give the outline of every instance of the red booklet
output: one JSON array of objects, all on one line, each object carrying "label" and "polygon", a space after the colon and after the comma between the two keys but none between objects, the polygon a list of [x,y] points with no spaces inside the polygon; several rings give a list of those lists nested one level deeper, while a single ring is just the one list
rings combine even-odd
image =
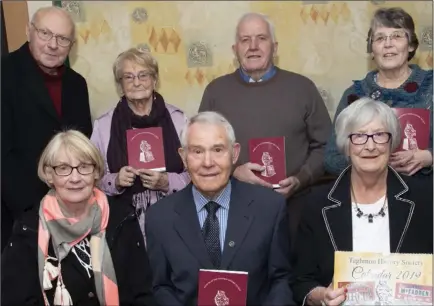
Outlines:
[{"label": "red booklet", "polygon": [[165,161],[163,140],[161,127],[151,127],[153,128],[132,129],[127,130],[126,134],[127,140],[128,162],[130,166],[136,169],[145,169],[157,171],[166,171]]},{"label": "red booklet", "polygon": [[280,187],[278,183],[282,180],[286,178],[286,167],[285,144],[285,137],[273,137],[271,138],[262,138],[250,139],[249,144],[249,150],[250,162],[259,164],[265,167],[264,171],[255,173],[258,177],[272,184],[274,189]]},{"label": "red booklet", "polygon": [[426,109],[414,108],[393,108],[396,113],[400,123],[401,129],[401,143],[397,150],[398,151],[403,151],[417,149],[423,150],[427,149],[429,145],[430,129],[430,110]]},{"label": "red booklet", "polygon": [[207,270],[201,269],[199,272],[198,305],[199,306],[209,306],[213,305],[222,306],[246,306],[247,292],[248,273],[240,271],[212,270]]}]

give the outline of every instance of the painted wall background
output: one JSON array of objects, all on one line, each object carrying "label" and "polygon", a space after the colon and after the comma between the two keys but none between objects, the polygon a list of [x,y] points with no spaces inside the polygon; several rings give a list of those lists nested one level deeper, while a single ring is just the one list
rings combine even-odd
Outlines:
[{"label": "painted wall background", "polygon": [[[279,43],[277,65],[284,69],[295,71],[311,78],[317,84],[332,117],[343,91],[351,84],[351,80],[363,78],[367,72],[373,68],[371,58],[366,52],[366,37],[371,16],[378,7],[400,6],[412,15],[416,23],[420,46],[413,61],[423,68],[432,68],[432,1],[287,1],[283,2],[247,1],[178,1],[62,1],[62,5],[72,13],[77,23],[77,42],[71,53],[70,60],[71,66],[86,78],[89,86],[92,116],[96,118],[115,105],[119,100],[112,74],[112,64],[119,53],[132,46],[149,49],[159,62],[160,70],[160,91],[167,101],[181,108],[190,116],[197,111],[205,86],[216,77],[234,71],[237,64],[231,49],[234,40],[236,23],[241,15],[251,11],[264,13],[270,16],[275,25],[276,36]],[[34,4],[28,11],[36,9]]]}]

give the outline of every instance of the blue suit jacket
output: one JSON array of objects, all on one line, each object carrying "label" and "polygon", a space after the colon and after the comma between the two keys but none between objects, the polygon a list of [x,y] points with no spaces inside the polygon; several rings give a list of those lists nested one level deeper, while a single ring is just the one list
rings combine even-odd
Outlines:
[{"label": "blue suit jacket", "polygon": [[[293,280],[290,264],[289,237],[285,203],[285,199],[274,191],[266,188],[244,183],[232,178],[232,189],[225,242],[220,269],[225,270],[248,271],[247,305],[294,305],[290,286]],[[207,252],[202,235],[190,184],[182,190],[158,202],[149,209],[146,215],[146,231],[148,254],[153,274],[153,291],[158,305],[197,305],[198,273],[200,269],[214,269]]]}]

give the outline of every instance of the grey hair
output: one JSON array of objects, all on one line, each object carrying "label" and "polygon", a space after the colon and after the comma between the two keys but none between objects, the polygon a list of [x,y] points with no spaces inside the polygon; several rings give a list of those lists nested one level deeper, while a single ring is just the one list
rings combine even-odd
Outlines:
[{"label": "grey hair", "polygon": [[380,27],[385,27],[399,29],[403,29],[407,36],[409,42],[409,46],[414,47],[414,51],[409,52],[408,59],[409,62],[414,56],[419,45],[419,43],[415,29],[415,25],[413,19],[410,14],[409,14],[401,8],[380,8],[375,12],[373,17],[371,21],[370,28],[368,32],[367,45],[367,52],[370,53],[372,52],[372,46],[373,36],[376,30]]},{"label": "grey hair", "polygon": [[122,76],[123,70],[123,66],[125,61],[130,61],[134,63],[147,68],[155,81],[158,81],[159,73],[159,69],[157,60],[153,57],[149,51],[143,51],[137,48],[131,48],[119,54],[115,61],[113,65],[113,74],[116,82],[119,86]]},{"label": "grey hair", "polygon": [[76,26],[74,21],[71,15],[68,11],[63,8],[55,6],[46,6],[48,7],[43,7],[38,9],[33,15],[30,22],[32,23],[36,23],[41,14],[49,13],[51,12],[55,12],[63,14],[70,22],[72,26],[72,38],[74,42],[75,40]]},{"label": "grey hair", "polygon": [[239,20],[237,24],[235,36],[235,42],[239,41],[238,40],[238,34],[239,26],[245,21],[252,18],[258,18],[262,20],[267,23],[268,29],[272,39],[273,44],[274,43],[276,42],[275,29],[274,25],[268,16],[264,14],[252,12],[243,15]]},{"label": "grey hair", "polygon": [[357,100],[348,106],[337,116],[335,124],[336,140],[337,149],[344,155],[348,155],[349,137],[350,134],[375,119],[379,119],[385,127],[387,132],[392,133],[391,142],[391,150],[393,151],[400,145],[401,139],[401,130],[399,121],[393,109],[383,102],[374,100],[370,98],[362,98]]},{"label": "grey hair", "polygon": [[201,112],[197,114],[190,118],[185,126],[182,130],[180,135],[180,139],[181,145],[184,149],[187,147],[187,137],[188,131],[191,125],[198,123],[214,125],[219,125],[224,127],[231,147],[235,144],[236,139],[234,130],[232,126],[229,122],[224,116],[219,113],[211,111],[204,111],[206,112]]}]

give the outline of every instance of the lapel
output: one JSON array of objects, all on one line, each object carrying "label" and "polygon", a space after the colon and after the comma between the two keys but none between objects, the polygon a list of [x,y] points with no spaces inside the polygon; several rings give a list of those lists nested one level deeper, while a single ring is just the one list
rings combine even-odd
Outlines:
[{"label": "lapel", "polygon": [[42,107],[53,119],[60,123],[60,120],[57,114],[54,106],[50,96],[48,90],[45,85],[44,80],[39,68],[31,55],[29,50],[28,43],[26,43],[18,50],[19,54],[20,63],[22,68],[21,74],[24,79],[23,86],[28,86],[29,95],[32,99],[34,103],[36,103]]},{"label": "lapel", "polygon": [[[351,203],[350,182],[351,166],[348,166],[341,174],[336,181],[328,195],[328,200],[332,202],[332,205],[327,206],[322,209],[322,213],[327,230],[335,251],[352,251],[352,218]],[[398,253],[401,247],[413,215],[415,203],[407,198],[400,197],[409,190],[405,182],[393,168],[389,167],[387,178],[387,195],[389,215],[390,245],[390,251],[394,253]]]},{"label": "lapel", "polygon": [[328,195],[328,199],[331,203],[331,205],[327,206],[322,209],[322,213],[326,228],[335,251],[352,251],[353,247],[352,230],[352,217],[351,204],[350,181],[350,167],[347,167],[338,177]]},{"label": "lapel", "polygon": [[251,224],[253,220],[253,217],[250,213],[248,206],[254,201],[249,196],[249,191],[244,189],[244,185],[235,179],[232,179],[232,189],[230,201],[227,228],[226,232],[221,264],[221,270],[227,270],[230,265],[233,258],[236,253],[240,248]]},{"label": "lapel", "polygon": [[174,209],[177,216],[174,226],[180,237],[190,251],[197,259],[203,269],[212,269],[214,268],[207,252],[201,231],[200,225],[192,192],[192,185],[191,183],[182,190],[177,193],[183,197],[175,204]]},{"label": "lapel", "polygon": [[389,214],[390,242],[390,251],[394,253],[399,253],[408,228],[412,218],[415,206],[414,202],[401,196],[405,194],[409,189],[407,185],[397,172],[393,168],[389,167],[387,182],[388,189],[387,194]]}]

